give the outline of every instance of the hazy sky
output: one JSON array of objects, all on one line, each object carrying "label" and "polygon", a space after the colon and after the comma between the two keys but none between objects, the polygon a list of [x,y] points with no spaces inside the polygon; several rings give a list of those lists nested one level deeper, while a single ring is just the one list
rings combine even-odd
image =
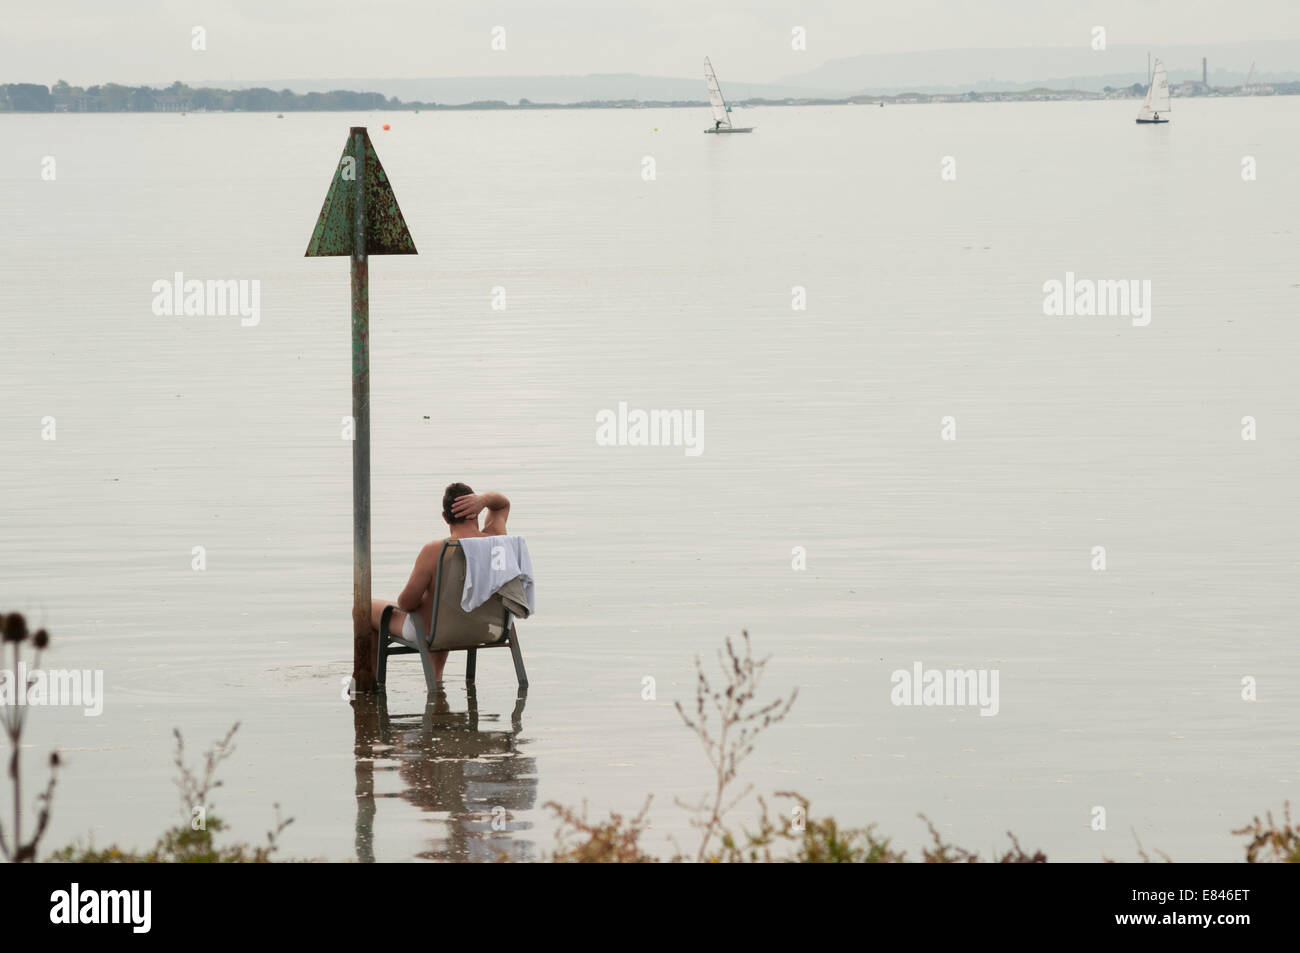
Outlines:
[{"label": "hazy sky", "polygon": [[[1300,0],[784,0],[496,0],[44,0],[4,0],[0,21],[0,82],[153,83],[172,81],[363,77],[417,77],[631,72],[663,76],[694,76],[705,52],[735,80],[766,82],[815,68],[830,59],[862,54],[941,49],[1087,45],[1093,25],[1106,27],[1108,44],[1229,43],[1300,37]],[[797,25],[807,29],[807,51],[791,50],[791,29]],[[206,51],[191,50],[192,27],[206,29]],[[491,50],[491,30],[505,27],[506,51]]]}]

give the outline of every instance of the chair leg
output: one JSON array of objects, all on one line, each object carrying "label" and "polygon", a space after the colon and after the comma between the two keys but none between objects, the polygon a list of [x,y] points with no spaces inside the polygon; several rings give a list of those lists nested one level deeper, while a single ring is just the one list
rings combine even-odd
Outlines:
[{"label": "chair leg", "polygon": [[385,607],[381,616],[381,623],[378,641],[378,649],[376,667],[376,682],[378,687],[382,688],[386,682],[386,669],[389,626],[394,607],[390,605]]},{"label": "chair leg", "polygon": [[423,644],[421,644],[420,651],[420,656],[426,682],[426,686],[428,694],[434,694],[437,690],[437,683],[430,654]]},{"label": "chair leg", "polygon": [[510,637],[510,646],[518,683],[519,689],[527,689],[529,683],[527,677],[518,641],[517,630],[512,630]]},{"label": "chair leg", "polygon": [[522,716],[526,703],[528,693],[526,688],[520,687],[517,692],[516,703],[511,715],[512,729],[517,734],[522,728]]},{"label": "chair leg", "polygon": [[466,681],[471,684],[475,682],[476,668],[476,649],[470,648],[467,652],[466,677]]},{"label": "chair leg", "polygon": [[413,617],[418,649],[426,682],[427,693],[431,695],[437,692],[437,684],[430,652],[422,622],[417,612]]}]

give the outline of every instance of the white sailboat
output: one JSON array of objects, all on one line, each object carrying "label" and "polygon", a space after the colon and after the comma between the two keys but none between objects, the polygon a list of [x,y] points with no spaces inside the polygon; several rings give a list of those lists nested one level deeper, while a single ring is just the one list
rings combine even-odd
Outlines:
[{"label": "white sailboat", "polygon": [[1166,123],[1170,120],[1160,114],[1169,112],[1171,108],[1170,94],[1166,71],[1161,60],[1156,58],[1155,67],[1152,73],[1146,98],[1135,121],[1140,124]]},{"label": "white sailboat", "polygon": [[711,108],[714,121],[714,127],[704,130],[707,133],[751,133],[754,127],[737,127],[733,125],[730,115],[731,108],[727,103],[722,93],[713,68],[707,56],[704,62],[706,83],[708,87]]}]

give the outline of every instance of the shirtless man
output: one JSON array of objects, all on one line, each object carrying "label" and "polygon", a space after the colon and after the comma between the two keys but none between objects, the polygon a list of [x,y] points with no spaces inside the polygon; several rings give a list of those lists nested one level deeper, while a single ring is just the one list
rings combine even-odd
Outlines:
[{"label": "shirtless man", "polygon": [[[450,539],[457,539],[505,535],[510,502],[503,494],[495,492],[476,494],[465,483],[452,483],[445,488],[442,504],[442,515],[449,527]],[[407,625],[407,615],[418,611],[424,632],[428,632],[432,623],[432,586],[443,541],[437,540],[425,545],[419,553],[408,582],[396,601],[399,610],[392,613],[390,627],[391,635],[402,637],[405,626],[407,639],[414,639],[412,627]],[[372,600],[372,627],[378,633],[384,608],[390,603],[383,600]],[[436,681],[441,682],[448,651],[431,653]],[[478,514],[486,509],[488,513],[482,531],[478,524]]]}]

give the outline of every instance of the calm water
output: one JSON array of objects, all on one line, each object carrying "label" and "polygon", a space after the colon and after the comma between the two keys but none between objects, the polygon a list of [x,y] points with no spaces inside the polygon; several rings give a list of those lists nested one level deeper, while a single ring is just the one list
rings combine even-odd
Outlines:
[{"label": "calm water", "polygon": [[[987,852],[1009,831],[1058,860],[1134,859],[1134,838],[1179,860],[1242,858],[1231,829],[1299,794],[1300,663],[1297,659],[1297,398],[1300,99],[1179,101],[1170,126],[1135,127],[1133,102],[746,110],[754,136],[703,137],[704,110],[316,115],[6,116],[0,119],[1,315],[0,608],[27,610],[53,632],[47,666],[104,669],[107,703],[98,719],[59,709],[30,716],[29,791],[51,745],[66,752],[48,847],[82,836],[144,846],[176,817],[171,729],[182,728],[193,757],[237,719],[243,724],[214,803],[241,839],[260,841],[277,802],[295,821],[281,840],[289,856],[391,860],[540,856],[555,843],[547,801],[632,812],[653,793],[651,849],[693,838],[675,799],[708,790],[708,765],[671,705],[693,697],[693,660],[746,628],[769,663],[768,692],[800,691],[791,718],[763,738],[743,774],[761,792],[795,788],[847,825],[874,822],[914,852],[925,836],[920,811],[960,844]],[[349,705],[339,694],[350,667],[350,449],[339,428],[350,407],[347,260],[301,257],[351,123],[368,125],[421,254],[372,263],[375,595],[395,597],[421,544],[437,532],[440,489],[453,479],[507,492],[538,569],[538,614],[520,629],[533,689],[520,709],[507,653],[483,653],[473,699],[455,655],[445,702],[426,712],[418,665],[398,658],[385,705]],[[1043,316],[1043,283],[1066,275],[1152,281],[1152,322]],[[999,671],[1000,711],[891,705],[890,674],[913,665]],[[260,280],[261,320],[153,315],[151,283],[180,271],[188,278]],[[705,451],[596,445],[595,414],[618,406],[702,411]],[[940,180],[941,157],[956,158],[957,181]],[[1241,180],[1244,155],[1258,160],[1258,181]],[[191,570],[192,546],[206,547],[207,571]],[[1090,830],[1093,806],[1107,809],[1107,831]],[[1106,547],[1107,571],[1092,571],[1092,547]],[[957,441],[939,439],[943,417],[955,417]],[[1257,419],[1258,440],[1240,439],[1245,415]],[[1258,680],[1258,701],[1241,700],[1245,676]],[[791,310],[792,287],[806,288],[807,310]],[[57,180],[41,180],[42,157],[55,157]],[[807,570],[792,570],[792,547],[806,548]]]}]

